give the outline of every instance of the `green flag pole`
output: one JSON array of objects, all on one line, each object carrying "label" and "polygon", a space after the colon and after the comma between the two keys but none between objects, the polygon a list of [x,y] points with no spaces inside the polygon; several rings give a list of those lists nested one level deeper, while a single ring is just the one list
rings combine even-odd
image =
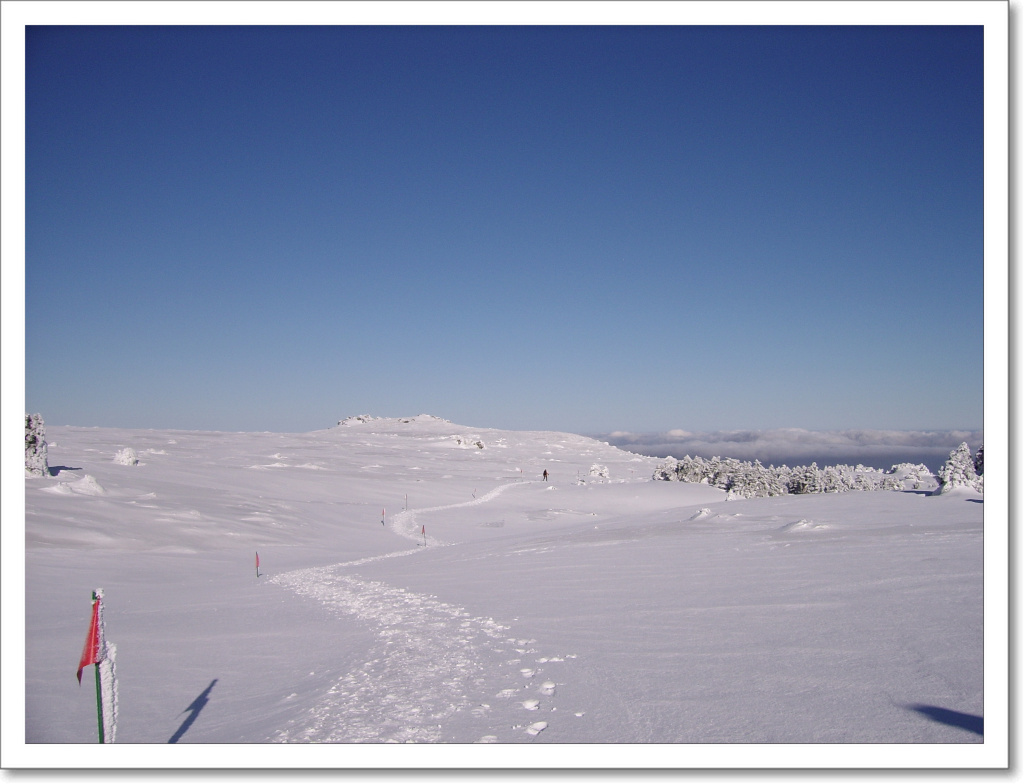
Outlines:
[{"label": "green flag pole", "polygon": [[[98,743],[105,743],[104,728],[104,719],[102,699],[102,689],[100,667],[100,662],[94,663],[95,673],[96,695],[97,701],[98,733]],[[96,591],[93,591],[92,598],[94,604],[99,600]],[[106,641],[101,641],[100,646],[104,645]],[[101,649],[101,657],[103,652]]]},{"label": "green flag pole", "polygon": [[98,743],[105,743],[104,728],[104,719],[102,703],[102,692],[100,668],[100,663],[95,663],[95,675],[97,699],[98,733]]}]

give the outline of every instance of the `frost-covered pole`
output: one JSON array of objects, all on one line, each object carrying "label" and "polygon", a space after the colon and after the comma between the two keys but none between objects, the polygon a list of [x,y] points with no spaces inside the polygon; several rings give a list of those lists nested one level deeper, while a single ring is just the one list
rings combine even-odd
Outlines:
[{"label": "frost-covered pole", "polygon": [[91,664],[95,666],[95,675],[97,702],[98,738],[99,743],[115,742],[117,701],[114,661],[116,648],[106,644],[102,613],[103,589],[98,589],[92,592],[92,619],[80,660],[77,675],[80,684],[83,669]]}]

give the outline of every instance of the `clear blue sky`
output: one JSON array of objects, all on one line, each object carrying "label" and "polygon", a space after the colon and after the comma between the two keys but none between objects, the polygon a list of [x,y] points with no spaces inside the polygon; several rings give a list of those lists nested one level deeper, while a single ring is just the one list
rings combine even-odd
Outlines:
[{"label": "clear blue sky", "polygon": [[436,414],[469,425],[584,432],[785,427],[919,429],[982,427],[983,267],[982,31],[980,27],[292,27],[228,27],[31,27],[26,38],[26,407],[53,424],[199,429],[304,431],[328,427],[344,416]]}]

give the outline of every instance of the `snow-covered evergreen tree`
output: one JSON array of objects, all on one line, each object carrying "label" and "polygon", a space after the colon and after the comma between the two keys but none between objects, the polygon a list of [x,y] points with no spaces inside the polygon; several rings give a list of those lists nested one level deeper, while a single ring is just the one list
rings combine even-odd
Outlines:
[{"label": "snow-covered evergreen tree", "polygon": [[25,468],[27,473],[34,476],[47,476],[49,472],[44,422],[40,414],[26,414],[25,449]]},{"label": "snow-covered evergreen tree", "polygon": [[821,472],[813,461],[810,466],[800,466],[793,469],[788,482],[787,487],[788,492],[794,494],[801,494],[822,492],[822,479]]},{"label": "snow-covered evergreen tree", "polygon": [[765,467],[756,459],[753,463],[745,462],[731,475],[731,479],[727,489],[733,497],[743,498],[770,497],[786,494],[785,484],[774,470]]},{"label": "snow-covered evergreen tree", "polygon": [[978,477],[983,476],[983,443],[979,448],[974,458],[975,472]]},{"label": "snow-covered evergreen tree", "polygon": [[655,469],[652,479],[707,484],[724,490],[733,498],[773,497],[786,494],[823,493],[837,493],[855,490],[884,490],[903,489],[901,477],[887,475],[882,470],[861,466],[838,465],[819,468],[816,463],[791,469],[785,465],[764,467],[758,460],[750,462],[729,458],[713,457],[709,460],[699,457],[686,456],[681,460],[669,458]]},{"label": "snow-covered evergreen tree", "polygon": [[983,492],[983,479],[977,475],[975,468],[975,459],[970,450],[969,446],[964,442],[951,452],[949,457],[945,463],[939,470],[937,477],[939,481],[938,494],[945,493],[957,487],[963,487]]},{"label": "snow-covered evergreen tree", "polygon": [[858,491],[872,491],[878,488],[867,473],[858,473],[854,476],[852,489]]},{"label": "snow-covered evergreen tree", "polygon": [[904,488],[902,480],[895,476],[887,474],[883,476],[877,488],[878,490],[889,491],[902,491]]},{"label": "snow-covered evergreen tree", "polygon": [[821,492],[830,493],[837,493],[846,491],[852,489],[852,483],[848,484],[845,480],[841,467],[827,466],[821,472]]},{"label": "snow-covered evergreen tree", "polygon": [[655,468],[651,479],[658,481],[680,481],[679,477],[677,473],[677,467],[679,463],[675,458],[669,456],[666,461]]},{"label": "snow-covered evergreen tree", "polygon": [[698,483],[708,483],[710,477],[712,473],[711,469],[707,461],[699,456],[692,458],[688,455],[683,460],[678,462],[676,468],[677,477],[679,481]]}]

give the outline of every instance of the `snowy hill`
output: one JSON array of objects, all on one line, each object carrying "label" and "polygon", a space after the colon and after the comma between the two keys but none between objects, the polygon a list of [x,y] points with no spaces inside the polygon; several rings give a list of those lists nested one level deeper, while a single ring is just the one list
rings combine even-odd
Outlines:
[{"label": "snowy hill", "polygon": [[[96,706],[72,675],[88,622],[90,591],[105,589],[107,635],[118,649],[118,744],[239,744],[327,742],[408,742],[476,744],[710,744],[704,747],[674,746],[636,763],[688,768],[701,753],[731,759],[722,744],[980,744],[983,740],[982,584],[983,496],[977,493],[869,492],[731,500],[713,486],[650,479],[661,458],[642,457],[575,434],[469,428],[427,415],[398,419],[351,417],[331,429],[301,434],[197,432],[48,427],[49,476],[26,477],[26,739],[29,744],[92,742]],[[475,764],[521,765],[539,757],[506,755],[474,750]],[[931,747],[899,747],[924,767],[943,757]],[[220,749],[224,766],[246,765],[250,746]],[[575,765],[600,764],[599,746],[576,747]],[[185,760],[182,749],[156,752],[148,760]],[[865,758],[851,745],[847,766]]]}]

